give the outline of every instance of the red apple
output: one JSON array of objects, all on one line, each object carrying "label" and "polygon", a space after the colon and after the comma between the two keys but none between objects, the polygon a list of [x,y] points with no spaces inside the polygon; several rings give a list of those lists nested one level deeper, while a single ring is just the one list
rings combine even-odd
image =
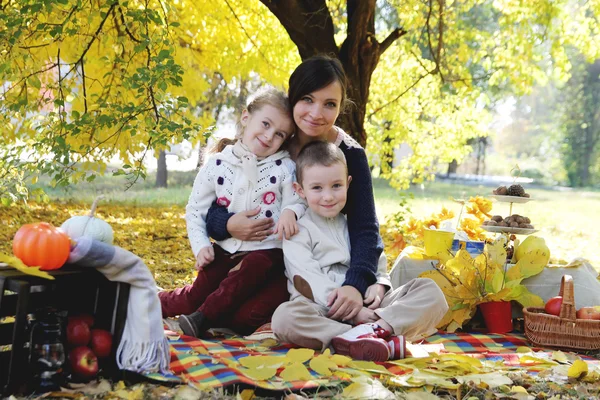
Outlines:
[{"label": "red apple", "polygon": [[70,350],[69,357],[70,365],[73,373],[81,377],[88,378],[94,377],[98,372],[98,359],[91,349],[85,346],[80,346]]},{"label": "red apple", "polygon": [[111,333],[105,330],[101,329],[91,329],[91,339],[90,346],[92,350],[98,358],[102,358],[107,357],[110,355],[112,347],[112,337]]},{"label": "red apple", "polygon": [[557,296],[548,300],[548,301],[545,305],[545,311],[546,313],[554,315],[559,316],[562,303],[563,299],[562,296]]},{"label": "red apple", "polygon": [[600,320],[600,312],[594,307],[583,307],[576,311],[576,318],[579,319],[596,320]]},{"label": "red apple", "polygon": [[86,314],[78,314],[80,315],[69,316],[68,321],[69,322],[78,321],[82,321],[86,323],[90,329],[94,324],[94,318],[92,315]]},{"label": "red apple", "polygon": [[91,336],[90,329],[86,322],[82,320],[73,320],[68,323],[67,328],[67,341],[70,345],[74,347],[79,346],[84,346],[88,344]]}]

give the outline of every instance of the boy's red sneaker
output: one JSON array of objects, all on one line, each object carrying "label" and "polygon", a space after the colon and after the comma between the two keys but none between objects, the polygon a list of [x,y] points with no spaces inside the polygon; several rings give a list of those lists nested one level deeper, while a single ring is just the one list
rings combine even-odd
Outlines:
[{"label": "boy's red sneaker", "polygon": [[356,360],[375,361],[387,361],[390,357],[390,350],[386,341],[378,336],[376,329],[380,327],[375,324],[362,324],[356,326],[343,334],[333,338],[331,344],[337,354],[346,355]]}]

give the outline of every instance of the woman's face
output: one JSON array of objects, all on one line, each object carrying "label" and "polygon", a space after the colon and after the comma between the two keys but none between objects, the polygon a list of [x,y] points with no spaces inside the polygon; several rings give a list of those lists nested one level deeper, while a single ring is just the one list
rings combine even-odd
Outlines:
[{"label": "woman's face", "polygon": [[334,82],[323,88],[308,94],[304,96],[294,105],[293,112],[294,121],[299,128],[298,135],[304,134],[312,138],[321,138],[326,136],[331,129],[339,114],[342,98],[342,91],[341,84],[337,81]]}]

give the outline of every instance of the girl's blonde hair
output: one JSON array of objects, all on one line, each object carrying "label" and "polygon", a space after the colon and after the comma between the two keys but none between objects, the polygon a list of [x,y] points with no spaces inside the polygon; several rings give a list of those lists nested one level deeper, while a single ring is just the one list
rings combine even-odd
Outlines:
[{"label": "girl's blonde hair", "polygon": [[[253,113],[262,109],[265,105],[269,105],[288,115],[292,118],[292,109],[287,95],[283,92],[271,86],[267,86],[260,89],[251,97],[249,102],[245,109],[252,115]],[[236,125],[236,134],[234,139],[227,138],[223,138],[211,149],[211,153],[221,152],[227,145],[231,145],[241,139],[244,129],[241,123],[242,114],[241,113]],[[293,133],[287,138],[282,147],[285,147]]]}]

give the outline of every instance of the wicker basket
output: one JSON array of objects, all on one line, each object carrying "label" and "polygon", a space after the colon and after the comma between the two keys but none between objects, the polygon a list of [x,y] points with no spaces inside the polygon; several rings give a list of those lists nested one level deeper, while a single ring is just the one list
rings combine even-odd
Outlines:
[{"label": "wicker basket", "polygon": [[563,275],[559,295],[563,297],[563,300],[559,316],[546,314],[543,308],[528,307],[523,309],[525,329],[525,335],[535,346],[557,348],[569,350],[583,351],[596,350],[600,349],[600,320],[592,320],[576,319],[573,281],[571,275]]}]

